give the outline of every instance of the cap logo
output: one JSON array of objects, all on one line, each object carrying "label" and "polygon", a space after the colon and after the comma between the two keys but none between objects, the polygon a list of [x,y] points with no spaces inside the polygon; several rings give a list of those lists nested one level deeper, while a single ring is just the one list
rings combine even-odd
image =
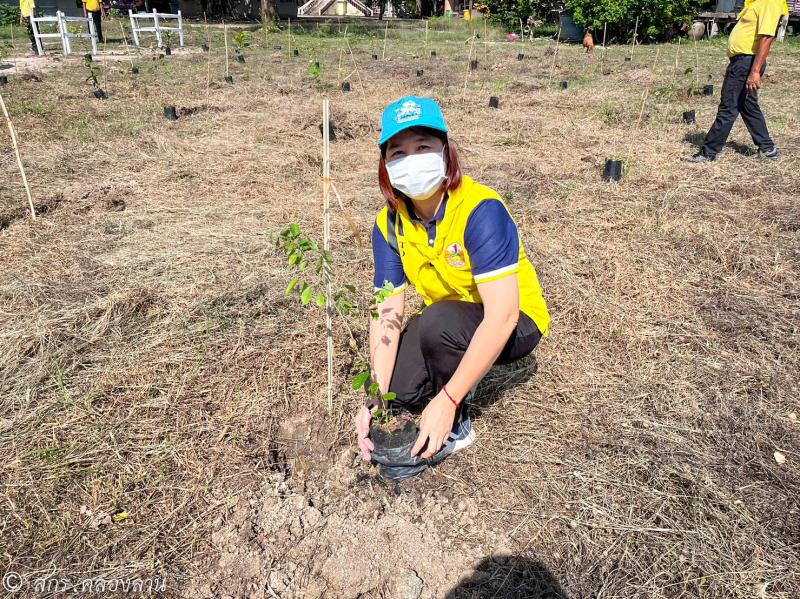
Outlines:
[{"label": "cap logo", "polygon": [[406,100],[400,107],[395,110],[396,114],[395,118],[395,122],[399,124],[420,119],[422,115],[422,107],[417,103],[412,100]]}]

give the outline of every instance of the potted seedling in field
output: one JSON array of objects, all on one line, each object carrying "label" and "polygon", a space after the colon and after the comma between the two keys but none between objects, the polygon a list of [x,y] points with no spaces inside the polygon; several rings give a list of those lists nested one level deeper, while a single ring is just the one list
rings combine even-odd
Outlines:
[{"label": "potted seedling in field", "polygon": [[[389,478],[400,480],[414,475],[436,461],[436,457],[427,459],[409,454],[420,432],[415,420],[410,413],[400,408],[394,408],[392,402],[397,398],[394,392],[382,393],[371,372],[369,361],[360,356],[356,342],[352,337],[349,346],[354,355],[355,369],[350,385],[353,390],[364,389],[370,403],[378,406],[372,414],[371,435],[375,448],[372,453],[374,460],[381,465],[381,473]],[[287,297],[296,294],[303,306],[315,305],[320,308],[327,307],[329,297],[319,289],[334,276],[332,253],[324,250],[313,238],[303,234],[299,226],[294,224],[278,234],[275,245],[284,251],[290,264],[298,273],[289,283],[285,291]],[[355,285],[347,284],[330,297],[330,307],[344,319],[355,308],[357,291]],[[380,317],[378,306],[396,291],[392,284],[387,282],[370,296],[369,311],[373,320]]]},{"label": "potted seedling in field", "polygon": [[165,40],[164,53],[167,57],[171,55],[171,51],[172,31],[165,31],[163,35],[164,35]]},{"label": "potted seedling in field", "polygon": [[245,57],[243,53],[243,50],[251,45],[252,41],[252,37],[250,33],[244,30],[241,30],[232,35],[232,37],[234,44],[234,50],[238,63],[245,63]]},{"label": "potted seedling in field", "polygon": [[87,70],[87,76],[86,81],[91,83],[94,91],[93,92],[96,99],[107,99],[107,95],[105,91],[99,87],[98,76],[100,71],[94,67],[90,56],[88,57],[84,57],[84,66]]}]

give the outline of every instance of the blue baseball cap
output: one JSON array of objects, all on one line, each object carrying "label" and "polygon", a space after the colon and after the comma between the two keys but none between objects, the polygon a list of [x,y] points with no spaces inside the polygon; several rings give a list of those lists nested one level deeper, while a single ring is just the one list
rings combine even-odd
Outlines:
[{"label": "blue baseball cap", "polygon": [[389,105],[384,111],[382,117],[382,130],[378,145],[382,145],[395,135],[408,128],[421,126],[447,133],[448,131],[441,108],[434,99],[412,96],[406,96]]}]

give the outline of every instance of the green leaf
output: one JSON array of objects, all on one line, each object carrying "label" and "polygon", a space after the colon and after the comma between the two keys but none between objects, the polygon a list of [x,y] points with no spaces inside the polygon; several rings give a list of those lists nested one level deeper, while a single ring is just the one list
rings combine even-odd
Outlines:
[{"label": "green leaf", "polygon": [[321,293],[317,295],[315,300],[317,305],[320,307],[325,307],[327,299],[326,300],[326,295],[322,293]]},{"label": "green leaf", "polygon": [[299,235],[301,230],[300,229],[299,225],[295,224],[291,224],[289,228],[290,233],[295,236]]},{"label": "green leaf", "polygon": [[308,261],[304,259],[299,262],[298,267],[301,271],[305,270],[308,266]]},{"label": "green leaf", "polygon": [[299,260],[300,256],[296,253],[294,253],[289,256],[289,264],[292,265],[296,264]]},{"label": "green leaf", "polygon": [[301,300],[303,306],[309,304],[313,296],[313,287],[308,286],[301,292]]},{"label": "green leaf", "polygon": [[396,399],[396,393],[392,392],[388,392],[381,397],[385,401],[391,401],[395,399]]},{"label": "green leaf", "polygon": [[346,284],[344,287],[345,289],[354,294],[357,292],[356,288],[354,285],[350,284]]},{"label": "green leaf", "polygon": [[360,373],[353,378],[352,383],[352,389],[357,390],[363,387],[370,375],[370,373],[368,370]]},{"label": "green leaf", "polygon": [[295,277],[289,284],[286,289],[285,294],[285,296],[289,296],[294,288],[297,284],[299,280],[299,278]]},{"label": "green leaf", "polygon": [[378,383],[373,382],[368,389],[369,394],[374,394],[380,390]]}]

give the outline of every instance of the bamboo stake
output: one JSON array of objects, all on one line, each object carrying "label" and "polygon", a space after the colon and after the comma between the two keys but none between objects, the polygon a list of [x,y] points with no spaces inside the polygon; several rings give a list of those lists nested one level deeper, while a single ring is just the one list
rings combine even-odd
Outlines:
[{"label": "bamboo stake", "polygon": [[340,195],[334,183],[331,180],[330,186],[336,197],[339,205],[351,231],[351,233],[358,247],[362,247],[361,238],[356,225],[346,210]]},{"label": "bamboo stake", "polygon": [[522,18],[521,20],[521,16],[519,19],[520,24],[521,36],[521,40],[523,43],[525,39],[524,36],[524,28]]},{"label": "bamboo stake", "polygon": [[224,30],[225,55],[226,78],[229,76],[229,60],[228,51],[227,28],[227,24],[223,24]]},{"label": "bamboo stake", "polygon": [[388,31],[388,24],[389,26],[388,20],[387,20],[385,28],[385,32],[384,39],[382,55],[382,60],[385,60],[386,50]]},{"label": "bamboo stake", "polygon": [[638,32],[639,16],[637,15],[634,32],[631,45],[630,57],[632,63],[633,59],[634,51]]},{"label": "bamboo stake", "polygon": [[120,21],[120,26],[124,45],[126,53],[130,61],[132,69],[134,65],[133,57],[130,51],[129,45],[128,44],[124,26],[123,21]]},{"label": "bamboo stake", "polygon": [[428,39],[428,32],[429,24],[427,18],[425,21],[425,39],[424,46],[426,55],[427,57]]},{"label": "bamboo stake", "polygon": [[696,61],[695,70],[695,85],[699,85],[699,55],[697,47],[697,40],[694,40],[694,45]]},{"label": "bamboo stake", "polygon": [[467,85],[468,81],[471,71],[471,65],[474,42],[475,37],[474,33],[470,41],[470,45],[468,58],[467,65],[467,69],[465,78],[462,93],[462,100],[464,99],[466,92]]},{"label": "bamboo stake", "polygon": [[12,49],[16,50],[15,44],[14,25],[14,24],[12,20],[11,27],[11,33]]},{"label": "bamboo stake", "polygon": [[337,76],[337,88],[341,88],[342,82],[342,65],[343,51],[344,50],[340,49],[338,65]]},{"label": "bamboo stake", "polygon": [[561,25],[558,31],[555,49],[553,55],[553,59],[550,71],[548,78],[547,87],[549,87],[551,83],[552,78],[556,64],[556,60],[559,48],[561,29]]},{"label": "bamboo stake", "polygon": [[6,119],[9,131],[12,139],[12,143],[15,151],[16,158],[26,192],[32,219],[36,221],[36,214],[29,186],[23,164],[21,158],[15,131],[13,126],[4,101],[1,93],[0,96],[0,106]]},{"label": "bamboo stake", "polygon": [[288,51],[290,58],[292,55],[292,44],[291,23],[291,19],[288,19],[288,35],[289,39],[288,44]]},{"label": "bamboo stake", "polygon": [[374,129],[367,110],[367,100],[365,91],[365,87],[362,80],[358,66],[348,39],[345,32],[345,39],[350,56],[353,63],[356,75],[358,78],[363,100],[363,105],[366,119],[369,125],[371,133]]},{"label": "bamboo stake", "polygon": [[[324,217],[323,236],[323,245],[325,252],[330,252],[330,188],[331,184],[330,177],[330,125],[329,102],[328,98],[323,98],[323,213]],[[328,385],[327,389],[328,397],[327,401],[329,413],[333,408],[333,341],[332,318],[332,285],[330,269],[326,267],[325,274],[327,290],[326,299],[326,324]]]},{"label": "bamboo stake", "polygon": [[673,71],[673,83],[677,78],[678,64],[681,39],[682,38],[678,37],[678,44],[676,49],[675,60]]},{"label": "bamboo stake", "polygon": [[484,20],[484,59],[488,61],[488,34],[487,19],[484,15],[483,22]]},{"label": "bamboo stake", "polygon": [[601,74],[605,74],[604,67],[604,63],[607,51],[606,45],[607,23],[608,22],[604,23],[603,44],[602,43],[603,48],[603,52],[601,58],[601,63],[600,70]]},{"label": "bamboo stake", "polygon": [[206,13],[204,11],[204,18],[206,29],[206,45],[208,46],[207,69],[207,75],[206,98],[206,106],[210,105],[209,104],[210,82],[211,80],[211,66],[210,35],[210,31],[208,26],[207,17]]}]

